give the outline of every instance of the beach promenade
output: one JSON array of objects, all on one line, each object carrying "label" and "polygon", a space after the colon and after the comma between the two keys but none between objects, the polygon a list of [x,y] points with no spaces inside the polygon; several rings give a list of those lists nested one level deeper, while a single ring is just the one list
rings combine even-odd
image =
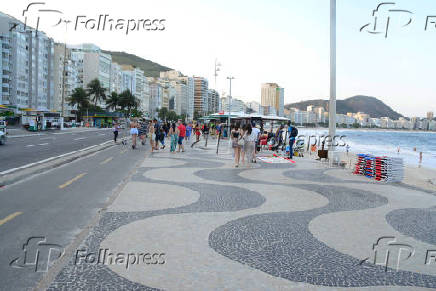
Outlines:
[{"label": "beach promenade", "polygon": [[225,147],[217,157],[214,146],[208,149],[190,148],[184,153],[172,154],[166,151],[141,156],[142,162],[119,189],[114,200],[101,214],[99,220],[80,244],[67,249],[64,261],[60,261],[40,284],[40,288],[52,290],[241,290],[363,290],[417,290],[436,287],[436,191],[405,184],[378,184],[351,174],[351,170],[338,169],[308,158],[296,158],[296,163],[266,163],[259,161],[250,168],[234,168],[231,154]]}]

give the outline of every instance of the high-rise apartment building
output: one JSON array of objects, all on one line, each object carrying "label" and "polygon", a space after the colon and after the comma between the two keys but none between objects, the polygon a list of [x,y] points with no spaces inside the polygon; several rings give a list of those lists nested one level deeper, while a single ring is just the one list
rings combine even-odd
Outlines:
[{"label": "high-rise apartment building", "polygon": [[263,114],[262,109],[262,108],[261,104],[255,101],[250,101],[252,102],[247,102],[246,105],[247,109],[250,109],[252,112],[260,114]]},{"label": "high-rise apartment building", "polygon": [[1,88],[1,95],[0,99],[2,104],[15,106],[16,110],[27,108],[38,110],[48,110],[52,107],[54,91],[53,78],[53,64],[54,44],[53,39],[47,37],[45,33],[41,31],[37,31],[25,25],[16,19],[6,14],[0,12],[0,31],[1,53],[1,68],[0,72]]},{"label": "high-rise apartment building", "polygon": [[74,48],[82,52],[83,60],[83,82],[85,88],[93,79],[98,79],[103,87],[107,89],[108,94],[110,90],[110,85],[111,69],[112,59],[111,55],[103,53],[99,47],[93,44],[82,44],[74,47]]},{"label": "high-rise apartment building", "polygon": [[195,91],[194,78],[190,77],[183,76],[180,71],[172,70],[170,71],[160,72],[160,79],[164,82],[170,81],[171,85],[175,90],[175,94],[174,99],[170,96],[168,104],[170,110],[174,110],[178,114],[186,114],[188,119],[192,120],[194,112],[194,99]]},{"label": "high-rise apartment building", "polygon": [[122,84],[122,72],[121,67],[118,63],[112,62],[111,67],[111,76],[110,91],[111,93],[114,92],[118,94],[119,94],[123,91],[121,90]]},{"label": "high-rise apartment building", "polygon": [[429,120],[433,120],[434,118],[434,112],[427,112],[427,119]]},{"label": "high-rise apartment building", "polygon": [[219,104],[220,100],[219,93],[215,90],[213,89],[209,89],[208,92],[208,112],[214,113],[218,112],[219,108]]},{"label": "high-rise apartment building", "polygon": [[263,106],[267,106],[274,107],[276,111],[279,116],[283,116],[284,114],[284,88],[279,87],[278,84],[274,83],[264,83],[266,84],[262,84],[261,93],[261,105]]},{"label": "high-rise apartment building", "polygon": [[208,80],[202,77],[194,77],[194,85],[195,83],[194,92],[194,111],[195,111],[201,114],[207,114],[208,110]]}]

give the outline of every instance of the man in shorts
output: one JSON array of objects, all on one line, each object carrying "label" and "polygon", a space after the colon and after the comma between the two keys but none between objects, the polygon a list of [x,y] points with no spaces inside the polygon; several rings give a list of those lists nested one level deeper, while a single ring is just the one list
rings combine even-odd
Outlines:
[{"label": "man in shorts", "polygon": [[180,119],[178,122],[178,126],[177,128],[179,133],[178,138],[178,151],[176,152],[180,152],[181,149],[183,153],[185,151],[184,149],[183,140],[185,139],[186,135],[186,128],[184,124],[183,124]]}]

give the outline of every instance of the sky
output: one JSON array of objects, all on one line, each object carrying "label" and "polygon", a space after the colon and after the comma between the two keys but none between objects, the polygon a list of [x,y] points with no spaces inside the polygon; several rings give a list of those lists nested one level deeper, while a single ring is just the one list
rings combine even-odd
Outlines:
[{"label": "sky", "polygon": [[[285,88],[285,104],[310,99],[327,99],[329,95],[329,35],[330,13],[328,0],[214,0],[165,0],[85,1],[43,0],[45,9],[55,9],[62,12],[61,18],[73,21],[66,28],[64,24],[54,26],[60,18],[58,13],[42,13],[39,28],[58,41],[72,44],[93,43],[107,50],[124,51],[181,71],[186,75],[202,76],[209,79],[209,87],[225,93],[229,92],[228,76],[236,77],[232,83],[232,96],[247,101],[260,101],[261,83],[274,82]],[[436,58],[434,54],[436,46],[436,25],[430,23],[425,31],[427,16],[436,15],[436,0],[396,0],[394,5],[385,5],[378,13],[378,25],[375,31],[373,12],[382,1],[366,0],[337,0],[337,99],[343,99],[356,95],[375,96],[405,116],[425,116],[427,111],[436,111],[436,83],[435,78]],[[164,19],[165,31],[134,30],[126,34],[125,30],[101,31],[92,30],[79,23],[75,30],[76,16],[86,16],[79,19],[98,19],[100,14],[107,14],[114,19]],[[14,0],[2,3],[1,11],[24,21],[23,11],[31,1]],[[214,68],[216,58],[222,65],[216,84],[214,80]],[[385,22],[390,17],[388,37],[385,38]],[[35,21],[37,13],[29,13],[29,22]],[[412,12],[389,12],[388,9],[400,9]],[[383,32],[379,34],[369,33],[373,31]],[[364,24],[370,24],[361,31]]]}]

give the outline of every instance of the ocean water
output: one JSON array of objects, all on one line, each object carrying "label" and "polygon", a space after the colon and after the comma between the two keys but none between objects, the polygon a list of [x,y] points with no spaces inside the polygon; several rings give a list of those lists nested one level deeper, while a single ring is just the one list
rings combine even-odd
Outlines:
[{"label": "ocean water", "polygon": [[[421,166],[429,168],[436,168],[436,132],[402,131],[397,131],[367,130],[361,129],[359,130],[346,129],[342,130],[337,130],[337,135],[344,136],[343,140],[350,146],[350,151],[352,152],[396,157],[400,157],[404,159],[405,164],[415,166],[419,165],[419,153],[423,151],[423,160]],[[311,129],[301,128],[298,135],[314,135],[319,136],[328,134],[328,129]],[[345,147],[338,147],[338,150],[345,151]],[[398,147],[401,149],[398,154]]]}]

